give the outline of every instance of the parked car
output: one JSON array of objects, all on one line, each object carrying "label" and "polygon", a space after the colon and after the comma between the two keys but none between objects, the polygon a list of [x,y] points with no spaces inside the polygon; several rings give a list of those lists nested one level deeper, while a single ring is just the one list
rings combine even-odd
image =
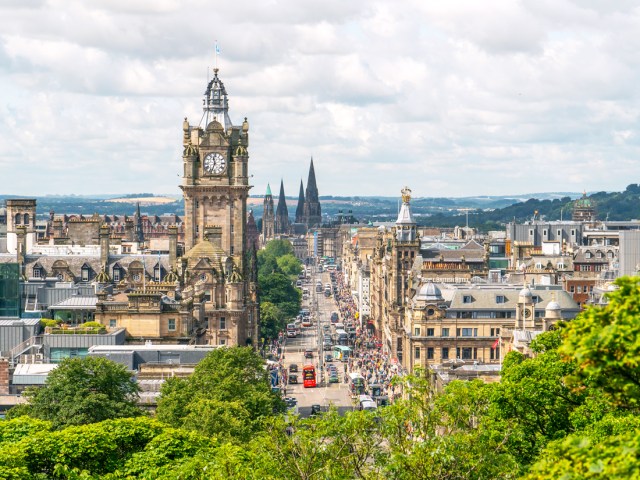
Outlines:
[{"label": "parked car", "polygon": [[290,364],[289,367],[289,372],[298,372],[298,365],[296,364]]},{"label": "parked car", "polygon": [[306,349],[304,352],[304,357],[307,358],[313,358],[313,350],[310,349]]}]

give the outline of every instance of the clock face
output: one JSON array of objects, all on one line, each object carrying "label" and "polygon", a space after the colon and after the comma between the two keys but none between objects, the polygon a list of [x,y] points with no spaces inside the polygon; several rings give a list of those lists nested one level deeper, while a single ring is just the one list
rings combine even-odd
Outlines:
[{"label": "clock face", "polygon": [[527,318],[531,316],[531,310],[529,309],[524,309],[523,313],[525,318]]},{"label": "clock face", "polygon": [[208,173],[217,175],[222,173],[225,169],[226,165],[226,161],[224,157],[219,153],[210,153],[205,156],[204,161],[204,170]]}]

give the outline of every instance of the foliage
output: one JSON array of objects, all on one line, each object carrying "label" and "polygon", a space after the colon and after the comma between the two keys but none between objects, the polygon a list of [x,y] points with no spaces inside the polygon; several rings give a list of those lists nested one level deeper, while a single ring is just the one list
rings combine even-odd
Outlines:
[{"label": "foliage", "polygon": [[299,275],[302,270],[302,266],[300,260],[292,254],[287,254],[277,258],[277,265],[280,270],[286,275],[295,277]]},{"label": "foliage", "polygon": [[268,275],[259,277],[259,284],[261,291],[260,295],[261,301],[269,302],[277,306],[284,318],[292,318],[299,312],[301,303],[301,290],[295,288],[290,279],[285,275],[281,273],[273,273]]},{"label": "foliage", "polygon": [[30,403],[9,411],[10,418],[27,413],[31,417],[52,422],[53,428],[57,429],[70,425],[79,425],[98,422],[108,419],[134,417],[143,413],[136,405],[139,389],[132,375],[124,366],[101,357],[88,357],[81,359],[66,359],[50,373],[44,386],[27,390],[24,395]]},{"label": "foliage", "polygon": [[279,332],[283,330],[286,326],[285,317],[276,305],[268,301],[261,301],[260,305],[261,335],[266,338],[273,338],[277,337]]},{"label": "foliage", "polygon": [[252,434],[263,429],[262,422],[276,412],[283,411],[283,403],[279,397],[272,392],[263,360],[249,347],[219,348],[210,353],[197,365],[193,375],[187,378],[171,378],[163,385],[157,411],[157,417],[170,425],[200,432],[210,436],[237,441],[247,441]]},{"label": "foliage", "polygon": [[41,320],[40,318],[40,325],[43,327],[55,327],[59,325],[60,321],[53,319],[46,318],[42,318]]},{"label": "foliage", "polygon": [[567,359],[574,359],[578,367],[573,383],[578,385],[587,380],[602,391],[614,402],[621,407],[637,409],[640,405],[640,336],[640,277],[624,277],[616,281],[619,289],[607,294],[609,302],[604,308],[589,308],[567,326],[567,337],[559,352]]}]

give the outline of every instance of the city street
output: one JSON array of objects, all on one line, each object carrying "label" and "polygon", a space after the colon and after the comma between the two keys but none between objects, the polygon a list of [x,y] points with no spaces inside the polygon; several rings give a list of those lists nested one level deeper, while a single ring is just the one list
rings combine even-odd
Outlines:
[{"label": "city street", "polygon": [[[323,285],[331,283],[329,274],[325,272],[321,274],[317,273],[307,278],[304,288],[309,288],[310,294],[308,300],[304,301],[302,307],[310,310],[314,326],[300,329],[302,333],[295,338],[287,338],[284,351],[284,365],[287,370],[292,363],[298,365],[298,384],[287,385],[286,395],[297,399],[300,416],[309,416],[311,409],[311,405],[320,404],[325,411],[331,404],[341,411],[353,408],[348,384],[344,383],[345,364],[341,362],[331,362],[337,366],[340,382],[330,384],[326,381],[328,378],[322,345],[322,325],[330,325],[330,313],[337,310],[333,296],[326,298],[321,291],[316,293],[315,288],[316,280],[320,280]],[[317,388],[303,388],[302,366],[312,363],[316,367],[317,375]],[[313,359],[304,359],[305,349],[313,349]]]}]

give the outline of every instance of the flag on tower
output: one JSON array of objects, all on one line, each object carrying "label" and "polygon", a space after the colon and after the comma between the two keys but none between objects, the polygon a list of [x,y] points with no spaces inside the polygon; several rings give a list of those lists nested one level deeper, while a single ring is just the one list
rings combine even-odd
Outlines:
[{"label": "flag on tower", "polygon": [[221,54],[219,46],[216,40],[215,47],[215,51],[216,55],[220,55]]}]

